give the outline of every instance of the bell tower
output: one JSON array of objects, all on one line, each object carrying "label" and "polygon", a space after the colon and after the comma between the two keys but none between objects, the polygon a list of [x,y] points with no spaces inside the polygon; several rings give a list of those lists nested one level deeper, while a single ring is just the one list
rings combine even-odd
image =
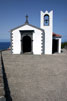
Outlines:
[{"label": "bell tower", "polygon": [[40,26],[44,31],[45,35],[43,36],[45,37],[44,40],[45,38],[44,45],[44,50],[45,48],[44,54],[52,54],[52,40],[53,26],[53,11],[48,12],[48,11],[45,12],[41,11],[40,13],[41,17],[40,22]]}]

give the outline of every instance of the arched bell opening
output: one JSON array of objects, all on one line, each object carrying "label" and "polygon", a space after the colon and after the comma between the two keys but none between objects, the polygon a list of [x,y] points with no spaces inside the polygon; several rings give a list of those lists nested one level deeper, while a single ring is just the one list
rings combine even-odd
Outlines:
[{"label": "arched bell opening", "polygon": [[44,26],[49,26],[49,15],[47,14],[45,15],[44,16]]}]

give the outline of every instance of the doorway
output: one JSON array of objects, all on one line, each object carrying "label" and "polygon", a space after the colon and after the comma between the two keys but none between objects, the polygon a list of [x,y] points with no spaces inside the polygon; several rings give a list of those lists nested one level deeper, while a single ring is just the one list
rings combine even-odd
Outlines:
[{"label": "doorway", "polygon": [[31,52],[32,47],[31,46],[31,38],[28,36],[24,36],[22,42],[23,53],[27,52]]},{"label": "doorway", "polygon": [[58,52],[58,40],[54,39],[53,39],[53,44],[52,49],[52,53],[54,53]]}]

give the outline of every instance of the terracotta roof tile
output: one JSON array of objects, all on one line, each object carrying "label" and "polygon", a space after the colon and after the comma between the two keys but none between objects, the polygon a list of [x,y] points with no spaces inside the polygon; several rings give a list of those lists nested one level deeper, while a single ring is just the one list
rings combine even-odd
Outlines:
[{"label": "terracotta roof tile", "polygon": [[62,35],[58,34],[57,34],[53,32],[53,37],[62,37]]}]

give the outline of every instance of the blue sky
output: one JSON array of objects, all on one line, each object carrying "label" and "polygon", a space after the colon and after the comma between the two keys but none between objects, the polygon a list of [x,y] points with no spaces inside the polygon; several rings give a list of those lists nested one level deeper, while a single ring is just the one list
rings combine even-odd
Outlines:
[{"label": "blue sky", "polygon": [[61,34],[62,36],[62,41],[67,41],[67,0],[0,0],[0,41],[9,41],[10,39],[10,29],[14,28],[25,23],[25,17],[27,13],[29,17],[29,23],[36,26],[40,27],[40,12],[41,10],[45,12],[47,9],[48,11],[53,10],[54,12],[54,14],[53,19],[54,17],[53,24],[53,32],[58,33],[56,34]]}]

